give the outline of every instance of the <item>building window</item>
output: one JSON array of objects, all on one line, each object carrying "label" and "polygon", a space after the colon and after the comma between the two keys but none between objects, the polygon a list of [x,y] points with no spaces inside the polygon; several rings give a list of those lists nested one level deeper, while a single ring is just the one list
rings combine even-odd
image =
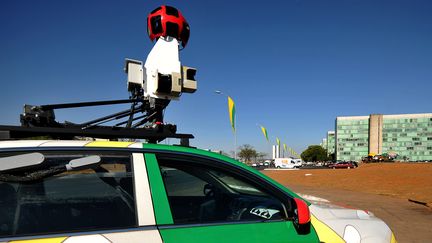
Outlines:
[{"label": "building window", "polygon": [[414,141],[419,141],[421,139],[417,137],[416,137],[411,139]]},{"label": "building window", "polygon": [[432,147],[427,147],[427,150],[432,150]]},{"label": "building window", "polygon": [[415,142],[414,145],[421,145],[423,143],[419,142]]},{"label": "building window", "polygon": [[414,147],[407,147],[407,150],[414,150]]},{"label": "building window", "polygon": [[427,140],[430,141],[432,140],[432,137],[428,137]]}]

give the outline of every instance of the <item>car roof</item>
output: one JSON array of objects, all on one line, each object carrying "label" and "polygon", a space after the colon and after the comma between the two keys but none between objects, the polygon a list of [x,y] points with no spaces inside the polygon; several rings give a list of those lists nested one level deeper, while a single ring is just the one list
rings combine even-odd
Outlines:
[{"label": "car roof", "polygon": [[7,148],[21,148],[44,147],[128,147],[133,144],[138,144],[133,142],[127,142],[105,141],[97,141],[75,140],[9,140],[5,141],[0,141],[0,149]]},{"label": "car roof", "polygon": [[112,141],[96,140],[97,141],[83,140],[6,140],[4,141],[0,141],[0,149],[15,148],[20,149],[18,148],[26,149],[31,148],[66,147],[64,148],[73,147],[92,147],[115,148],[141,148],[149,150],[157,150],[179,152],[198,154],[209,156],[213,157],[219,155],[225,159],[230,157],[223,156],[223,155],[205,150],[189,147],[179,146],[175,145],[157,144],[138,142]]},{"label": "car roof", "polygon": [[114,148],[140,148],[146,150],[154,150],[164,152],[178,152],[188,154],[192,154],[215,158],[224,160],[232,163],[243,164],[231,158],[218,153],[215,153],[210,151],[189,147],[179,146],[175,145],[157,144],[138,142],[110,141],[98,141],[76,140],[7,140],[5,141],[0,141],[0,150],[15,149],[50,148],[70,148],[87,147]]},{"label": "car roof", "polygon": [[178,152],[208,156],[230,161],[231,162],[236,160],[223,155],[205,150],[190,147],[178,146],[174,145],[156,144],[137,142],[111,141],[97,141],[75,140],[8,140],[6,141],[0,141],[0,149],[16,149],[47,148],[51,147],[60,148],[92,147],[113,148],[142,148],[146,150],[154,150],[165,151]]}]

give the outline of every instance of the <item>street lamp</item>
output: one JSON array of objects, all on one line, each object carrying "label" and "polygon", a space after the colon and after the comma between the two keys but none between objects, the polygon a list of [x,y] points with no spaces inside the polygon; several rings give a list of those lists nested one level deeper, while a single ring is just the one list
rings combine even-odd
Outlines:
[{"label": "street lamp", "polygon": [[230,96],[225,94],[221,91],[219,90],[215,90],[214,92],[219,95],[223,95],[227,97],[228,101],[228,109],[230,120],[230,121],[234,135],[234,147],[235,145],[234,152],[234,159],[237,159],[237,146],[236,127],[236,123],[237,125],[236,118],[236,114],[235,105],[233,100]]}]

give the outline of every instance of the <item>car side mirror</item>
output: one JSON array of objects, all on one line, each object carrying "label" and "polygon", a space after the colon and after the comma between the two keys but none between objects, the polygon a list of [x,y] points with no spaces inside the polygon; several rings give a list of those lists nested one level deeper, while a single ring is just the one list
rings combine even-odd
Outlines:
[{"label": "car side mirror", "polygon": [[306,202],[301,199],[297,198],[294,198],[295,205],[294,212],[294,226],[299,234],[308,234],[310,231],[310,226],[311,216],[310,212],[309,207],[306,203]]}]

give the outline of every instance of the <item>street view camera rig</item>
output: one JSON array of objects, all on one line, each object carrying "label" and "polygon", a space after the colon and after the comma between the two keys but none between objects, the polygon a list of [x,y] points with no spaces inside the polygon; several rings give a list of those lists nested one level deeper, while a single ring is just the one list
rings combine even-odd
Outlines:
[{"label": "street view camera rig", "polygon": [[[42,105],[38,106],[24,105],[24,113],[20,115],[21,126],[0,126],[0,139],[5,139],[29,137],[48,135],[55,138],[70,139],[76,136],[115,139],[123,138],[144,139],[152,143],[156,143],[168,138],[179,138],[182,145],[189,146],[189,140],[193,135],[176,133],[176,125],[163,123],[163,112],[171,100],[178,100],[182,93],[194,93],[198,87],[195,79],[196,69],[190,67],[182,66],[179,59],[179,47],[184,48],[188,41],[190,33],[189,25],[181,13],[176,8],[168,6],[161,6],[152,11],[147,18],[147,28],[150,39],[156,42],[149,54],[144,65],[139,60],[126,59],[124,70],[127,74],[127,87],[130,94],[130,99],[60,104]],[[130,108],[116,113],[79,124],[68,122],[61,123],[56,121],[54,111],[56,109],[122,104],[131,103]],[[114,126],[102,126],[108,122],[115,122]]]}]

